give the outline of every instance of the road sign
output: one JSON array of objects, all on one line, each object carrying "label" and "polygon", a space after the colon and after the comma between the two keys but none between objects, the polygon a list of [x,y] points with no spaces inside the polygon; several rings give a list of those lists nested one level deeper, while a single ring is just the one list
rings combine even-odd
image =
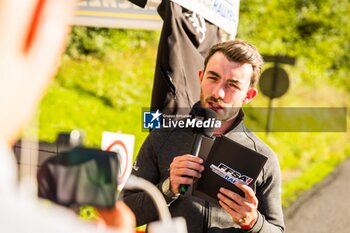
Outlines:
[{"label": "road sign", "polygon": [[264,71],[261,76],[259,82],[259,86],[263,94],[269,97],[269,107],[266,126],[266,132],[270,132],[272,117],[272,102],[274,98],[277,98],[285,94],[288,89],[289,85],[289,79],[287,74],[285,70],[279,67],[279,64],[286,64],[295,65],[295,58],[287,56],[279,55],[272,56],[268,55],[263,55],[264,61],[267,62],[273,62],[274,66]]},{"label": "road sign", "polygon": [[[75,12],[75,16],[72,23],[76,25],[103,27],[137,29],[160,30],[163,22],[157,12],[157,6],[160,4],[161,0],[147,0],[146,8],[141,8],[127,0],[82,0],[78,2],[78,7]],[[185,0],[171,0],[198,14],[210,22],[221,28],[234,38],[237,30],[239,15],[239,0]]]},{"label": "road sign", "polygon": [[273,55],[275,56],[267,55],[263,55],[263,58],[265,62],[274,62],[274,63],[294,65],[295,63],[295,59],[296,58],[287,56],[279,55]]},{"label": "road sign", "polygon": [[73,20],[73,24],[78,25],[88,26],[105,27],[122,28],[137,29],[160,30],[162,26],[162,21],[158,14],[156,9],[160,2],[160,0],[149,0],[145,8],[141,8],[126,0],[83,0],[79,1],[77,10],[75,12],[75,16]]},{"label": "road sign", "polygon": [[120,170],[118,180],[118,190],[120,191],[124,186],[127,180],[130,175],[132,166],[132,161],[134,148],[135,136],[133,135],[119,133],[109,132],[103,132],[102,136],[101,147],[102,150],[111,151],[116,152],[118,156]]},{"label": "road sign", "polygon": [[287,91],[289,87],[289,80],[288,75],[284,69],[275,66],[267,69],[263,72],[260,78],[259,85],[260,88],[263,94],[271,98],[277,98],[285,94]]}]

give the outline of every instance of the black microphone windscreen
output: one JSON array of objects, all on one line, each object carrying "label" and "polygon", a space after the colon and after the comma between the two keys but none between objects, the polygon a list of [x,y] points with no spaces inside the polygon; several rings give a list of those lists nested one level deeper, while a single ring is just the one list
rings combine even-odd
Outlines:
[{"label": "black microphone windscreen", "polygon": [[200,103],[201,102],[197,102],[192,108],[191,111],[191,115],[198,120],[205,121],[209,121],[208,124],[203,124],[202,127],[197,127],[197,125],[196,123],[196,127],[194,127],[192,131],[197,134],[202,134],[208,137],[211,137],[213,133],[214,129],[215,122],[217,113],[213,110],[208,108],[203,108]]}]

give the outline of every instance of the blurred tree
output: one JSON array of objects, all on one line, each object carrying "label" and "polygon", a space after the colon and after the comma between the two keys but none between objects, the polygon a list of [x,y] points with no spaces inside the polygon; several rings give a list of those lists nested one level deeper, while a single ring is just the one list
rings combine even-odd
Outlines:
[{"label": "blurred tree", "polygon": [[102,28],[92,27],[74,26],[70,35],[66,52],[67,55],[74,59],[80,59],[86,56],[90,56],[101,59],[105,59],[111,51],[120,50],[130,50],[146,46],[146,41],[157,41],[159,36],[157,32],[141,30],[132,30],[118,29]]},{"label": "blurred tree", "polygon": [[342,86],[350,90],[349,70],[350,58],[350,28],[347,23],[350,22],[350,2],[347,0],[340,0],[336,2],[329,0],[315,0],[311,1],[305,0],[272,0],[268,1],[258,0],[253,0],[249,1],[241,1],[240,22],[238,30],[238,37],[249,40],[258,46],[263,53],[274,54],[284,54],[292,56],[298,56],[299,61],[302,65],[301,78],[310,83],[314,82],[319,78],[325,78],[334,84]]}]

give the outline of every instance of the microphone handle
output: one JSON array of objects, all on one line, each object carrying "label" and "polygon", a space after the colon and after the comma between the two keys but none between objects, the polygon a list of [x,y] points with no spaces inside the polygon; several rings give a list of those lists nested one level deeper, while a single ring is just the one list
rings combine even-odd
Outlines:
[{"label": "microphone handle", "polygon": [[[199,155],[199,151],[201,146],[203,135],[201,134],[194,134],[194,139],[193,137],[191,148],[191,153],[189,153],[195,156],[197,156]],[[181,194],[185,194],[188,189],[189,185],[185,184],[181,184],[179,187],[179,193]],[[190,176],[185,176],[188,177]],[[190,178],[192,178],[191,176]]]}]

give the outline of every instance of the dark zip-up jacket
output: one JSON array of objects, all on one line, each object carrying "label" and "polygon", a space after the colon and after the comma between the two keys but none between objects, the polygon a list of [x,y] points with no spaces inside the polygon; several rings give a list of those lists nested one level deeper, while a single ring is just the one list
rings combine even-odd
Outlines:
[{"label": "dark zip-up jacket", "polygon": [[[253,188],[259,202],[258,207],[258,219],[254,226],[247,232],[272,233],[277,233],[284,232],[284,225],[281,201],[281,177],[278,159],[270,148],[244,126],[241,119],[225,136],[241,144],[267,156],[268,159]],[[147,138],[142,147],[135,162],[132,174],[145,179],[151,182],[161,190],[162,182],[169,177],[169,167],[174,157],[189,153],[193,134],[190,130],[178,129],[170,130],[153,130]],[[169,206],[172,217],[181,216],[186,219],[188,231],[190,233],[213,233],[217,232],[224,233],[231,233],[246,232],[234,223],[230,215],[218,205],[207,202],[197,197],[191,196],[191,189],[185,195],[181,195],[175,200],[163,195]],[[140,191],[126,191],[124,194],[124,200],[134,212],[136,216],[138,226],[149,223],[158,219],[158,215],[154,205],[148,194]]]}]

